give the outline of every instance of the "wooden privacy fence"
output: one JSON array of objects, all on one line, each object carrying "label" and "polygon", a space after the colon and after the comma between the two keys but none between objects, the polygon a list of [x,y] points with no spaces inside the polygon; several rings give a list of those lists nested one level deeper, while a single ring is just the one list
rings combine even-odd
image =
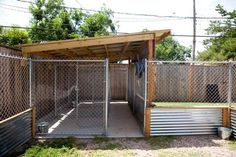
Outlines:
[{"label": "wooden privacy fence", "polygon": [[27,62],[26,58],[24,58],[13,56],[4,55],[0,53],[0,121],[12,116],[25,110],[30,107],[29,106],[29,65],[28,67]]},{"label": "wooden privacy fence", "polygon": [[153,84],[155,87],[155,96],[153,101],[160,102],[193,102],[224,103],[233,103],[236,99],[236,65],[232,63],[200,63],[202,62],[193,64],[189,63],[178,63],[166,62],[164,63],[160,62],[156,62],[151,66],[153,66],[154,74],[155,75]]},{"label": "wooden privacy fence", "polygon": [[111,64],[110,67],[110,88],[111,100],[127,100],[128,94],[128,65],[126,64]]}]

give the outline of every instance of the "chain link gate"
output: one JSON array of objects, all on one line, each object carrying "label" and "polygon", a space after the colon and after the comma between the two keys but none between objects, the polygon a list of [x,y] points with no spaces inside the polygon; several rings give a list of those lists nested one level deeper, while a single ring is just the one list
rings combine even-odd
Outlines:
[{"label": "chain link gate", "polygon": [[[107,126],[107,114],[108,96],[107,91],[108,87],[108,60],[66,60],[32,60],[32,105],[36,106],[37,112],[36,119],[37,125],[43,125],[48,124],[49,126],[48,134],[53,135],[76,135],[81,136],[105,135]],[[38,132],[38,134],[45,134],[42,132]]]}]

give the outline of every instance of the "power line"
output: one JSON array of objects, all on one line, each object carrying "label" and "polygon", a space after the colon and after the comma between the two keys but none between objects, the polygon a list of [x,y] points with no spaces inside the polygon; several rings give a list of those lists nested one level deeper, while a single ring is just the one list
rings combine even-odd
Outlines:
[{"label": "power line", "polygon": [[[184,19],[182,18],[187,19],[192,19],[195,17],[189,16],[182,16],[166,15],[157,15],[153,14],[137,13],[122,12],[116,11],[111,11],[115,14],[127,15],[136,16],[154,17],[161,18],[173,18]],[[224,20],[228,18],[226,17],[212,17],[200,16],[196,16],[196,19],[214,20]],[[91,12],[98,12],[101,10],[89,9],[88,9],[80,7],[81,8],[74,7],[62,6],[62,7],[70,9],[78,9]],[[17,1],[24,2],[34,4],[35,4],[34,2],[23,0],[19,0]]]}]

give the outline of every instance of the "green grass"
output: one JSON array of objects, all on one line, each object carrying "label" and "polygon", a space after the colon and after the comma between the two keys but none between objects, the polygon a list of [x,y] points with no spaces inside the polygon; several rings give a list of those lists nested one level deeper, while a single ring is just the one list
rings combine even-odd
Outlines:
[{"label": "green grass", "polygon": [[171,151],[171,152],[167,150],[158,150],[155,155],[158,157],[210,157],[210,156],[207,152],[193,151],[188,151],[190,150],[183,152],[179,152]]},{"label": "green grass", "polygon": [[23,157],[66,157],[64,156],[73,157],[78,157],[82,156],[80,152],[79,153],[78,148],[85,148],[87,144],[83,143],[76,143],[76,140],[73,138],[67,138],[65,139],[61,139],[49,140],[45,142],[36,144],[27,149],[24,154]]},{"label": "green grass", "polygon": [[153,102],[152,105],[153,103],[154,107],[173,107],[171,106],[180,107],[195,107],[210,106],[214,107],[217,106],[226,106],[226,108],[228,104],[226,103],[206,103],[190,102]]},{"label": "green grass", "polygon": [[93,142],[97,143],[97,144],[105,142],[108,142],[109,140],[110,139],[106,137],[96,136],[93,140]]},{"label": "green grass", "polygon": [[230,140],[228,145],[229,147],[229,149],[234,150],[236,150],[236,140],[234,139],[232,140]]},{"label": "green grass", "polygon": [[161,136],[157,137],[152,137],[148,139],[147,140],[147,141],[150,145],[152,149],[161,149],[168,148],[170,145],[176,138],[175,136]]}]

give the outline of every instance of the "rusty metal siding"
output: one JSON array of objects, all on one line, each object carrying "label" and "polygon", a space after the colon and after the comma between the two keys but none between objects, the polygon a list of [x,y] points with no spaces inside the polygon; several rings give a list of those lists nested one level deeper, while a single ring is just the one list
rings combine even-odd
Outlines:
[{"label": "rusty metal siding", "polygon": [[150,124],[151,126],[150,135],[152,136],[173,135],[189,135],[210,134],[216,134],[217,130],[217,128],[221,126],[222,124],[222,109],[163,109],[156,108],[151,110],[151,120]]},{"label": "rusty metal siding", "polygon": [[235,139],[236,137],[236,110],[232,109],[231,112],[231,127],[233,130],[233,135]]},{"label": "rusty metal siding", "polygon": [[32,116],[31,109],[30,109],[25,112],[11,119],[7,120],[2,123],[0,123],[0,157],[4,156],[5,155],[13,150],[17,147],[23,144],[24,144],[30,140],[31,140],[32,136],[32,128],[31,124],[32,120]]}]

